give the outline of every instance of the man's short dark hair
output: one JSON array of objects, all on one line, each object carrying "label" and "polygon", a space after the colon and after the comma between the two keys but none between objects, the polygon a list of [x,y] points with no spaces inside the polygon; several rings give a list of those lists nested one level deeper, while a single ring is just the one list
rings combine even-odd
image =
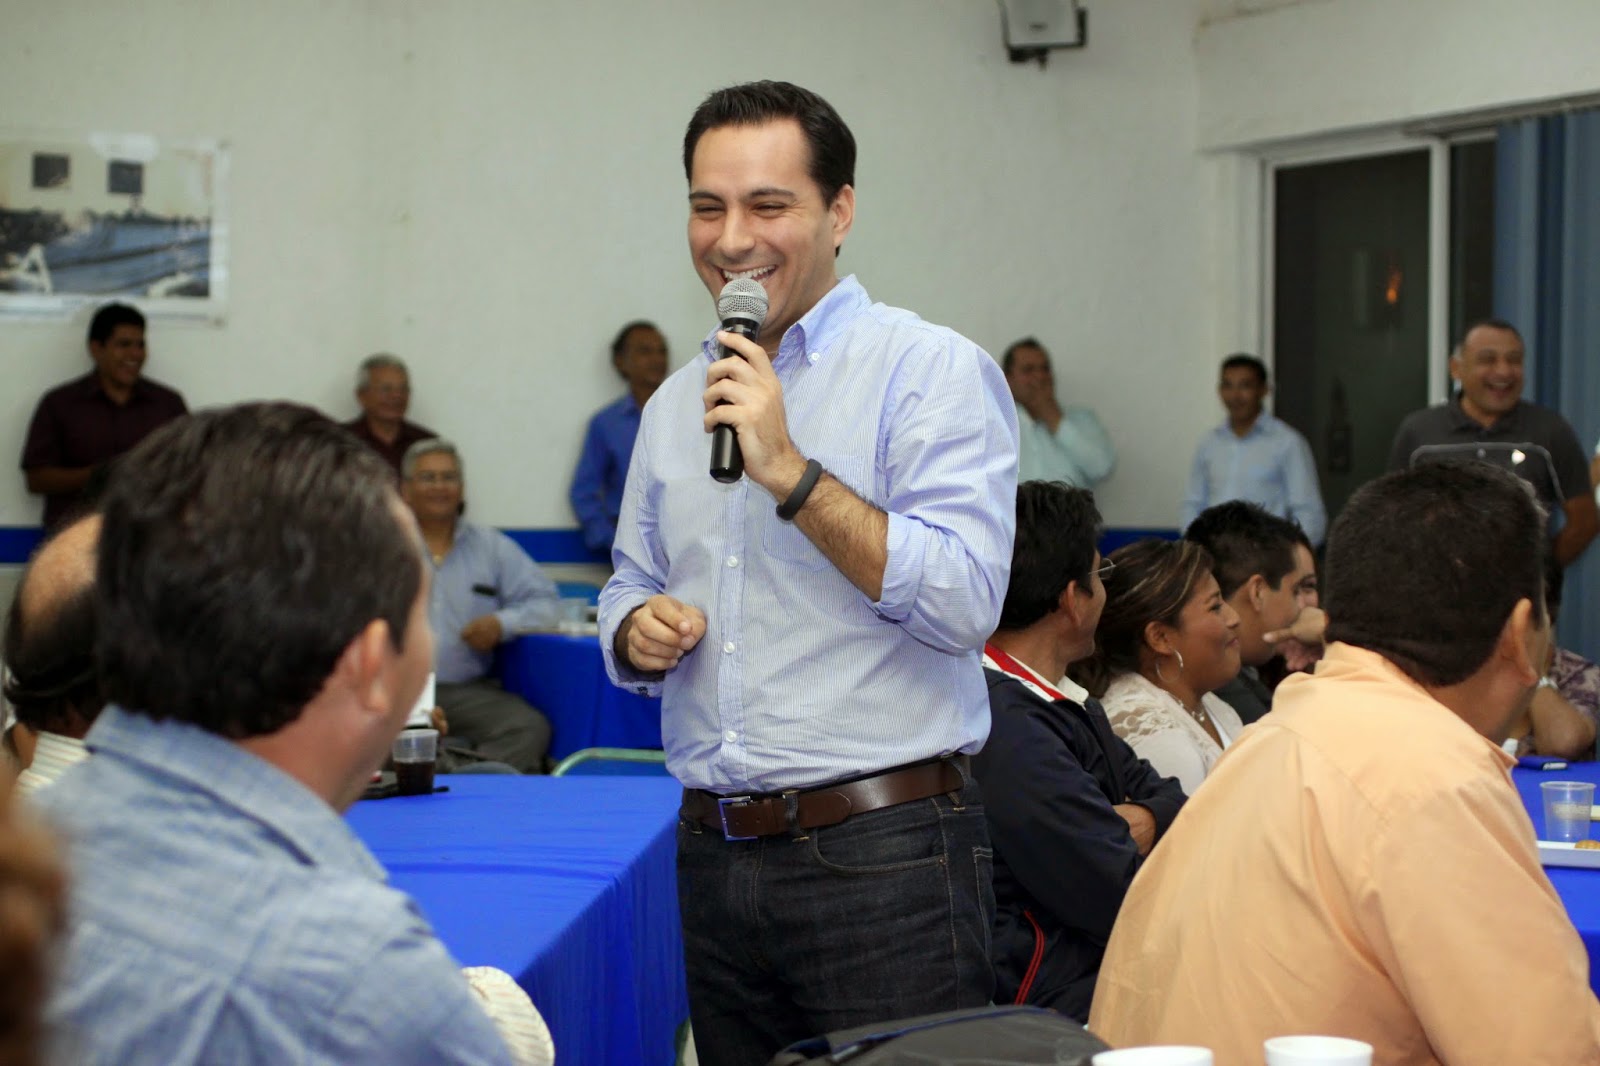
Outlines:
[{"label": "man's short dark hair", "polygon": [[1525,342],[1520,332],[1515,325],[1506,320],[1498,318],[1484,318],[1469,323],[1462,330],[1454,351],[1458,353],[1463,349],[1467,337],[1475,330],[1481,328],[1488,328],[1510,332],[1521,342]]},{"label": "man's short dark hair", "polygon": [[1046,354],[1048,362],[1048,353],[1041,343],[1034,337],[1028,336],[1014,342],[1005,349],[1001,361],[1003,372],[1009,374],[1014,362],[1016,351],[1025,348],[1034,348]]},{"label": "man's short dark hair", "polygon": [[1264,387],[1268,384],[1269,378],[1268,370],[1264,362],[1258,358],[1247,353],[1235,353],[1227,357],[1222,361],[1219,373],[1219,377],[1229,370],[1244,368],[1252,370],[1257,376],[1259,384]]},{"label": "man's short dark hair", "polygon": [[824,204],[831,205],[845,185],[855,185],[856,144],[853,135],[833,107],[819,95],[791,83],[765,80],[715,90],[698,106],[688,125],[682,147],[686,179],[691,180],[694,151],[701,136],[709,130],[730,126],[755,126],[790,118],[799,124],[809,148],[809,175],[820,189]]},{"label": "man's short dark hair", "polygon": [[100,307],[92,317],[88,332],[88,341],[92,343],[104,343],[108,341],[118,326],[128,325],[135,326],[142,330],[146,328],[146,317],[134,307],[119,303],[111,303]]},{"label": "man's short dark hair", "polygon": [[998,625],[998,630],[1023,630],[1056,609],[1062,593],[1073,581],[1088,592],[1098,536],[1103,525],[1091,492],[1062,482],[1030,481],[1017,487],[1016,528],[1009,584]]},{"label": "man's short dark hair", "polygon": [[1328,638],[1379,652],[1419,683],[1436,686],[1457,684],[1472,676],[1489,658],[1517,601],[1528,598],[1538,618],[1544,615],[1541,553],[1545,548],[1545,517],[1526,483],[1509,472],[1478,461],[1431,463],[1386,475],[1357,490],[1334,523],[1328,542],[1324,603],[1329,619]]},{"label": "man's short dark hair", "polygon": [[188,416],[165,425],[126,456],[105,496],[96,583],[100,626],[96,658],[107,700],[152,718],[181,720],[234,740],[269,734],[292,722],[320,690],[351,641],[374,619],[387,621],[395,648],[400,648],[422,577],[420,550],[392,486],[392,471],[378,454],[310,407],[278,403],[245,405]]},{"label": "man's short dark hair", "polygon": [[626,346],[630,334],[636,330],[647,329],[660,333],[658,327],[652,322],[648,320],[634,320],[623,326],[615,336],[610,349],[613,362],[620,360]]},{"label": "man's short dark hair", "polygon": [[13,708],[17,720],[34,732],[77,735],[75,725],[94,721],[103,706],[94,665],[95,625],[95,599],[92,584],[85,584],[24,619],[22,587],[18,588],[7,617],[3,654],[7,674],[3,694]]},{"label": "man's short dark hair", "polygon": [[1294,546],[1307,540],[1296,523],[1272,514],[1254,503],[1236,500],[1215,505],[1201,512],[1184,532],[1184,538],[1202,545],[1213,557],[1214,570],[1223,598],[1228,599],[1254,575],[1260,573],[1273,590],[1279,589],[1283,580],[1295,567]]}]

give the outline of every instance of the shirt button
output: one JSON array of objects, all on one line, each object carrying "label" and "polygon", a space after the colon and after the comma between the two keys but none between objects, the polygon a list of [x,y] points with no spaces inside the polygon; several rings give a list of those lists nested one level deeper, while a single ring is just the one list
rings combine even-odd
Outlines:
[{"label": "shirt button", "polygon": [[733,743],[737,741],[738,735],[735,731],[730,729],[724,733],[724,738],[726,742]]},{"label": "shirt button", "polygon": [[723,649],[725,653],[731,653],[735,651],[736,646],[733,641],[729,641],[724,644]]},{"label": "shirt button", "polygon": [[726,565],[731,568],[738,567],[738,557],[730,555],[726,561]]},{"label": "shirt button", "polygon": [[814,366],[821,356],[819,352],[812,352],[807,354],[808,363]]}]

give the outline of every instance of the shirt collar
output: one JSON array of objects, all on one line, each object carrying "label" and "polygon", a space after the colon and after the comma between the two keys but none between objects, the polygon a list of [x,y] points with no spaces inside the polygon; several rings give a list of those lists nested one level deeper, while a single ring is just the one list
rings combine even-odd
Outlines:
[{"label": "shirt collar", "polygon": [[985,644],[983,662],[985,667],[1004,674],[1018,681],[1037,695],[1049,702],[1067,701],[1082,707],[1090,697],[1088,692],[1069,678],[1063,678],[1053,684],[1022,662],[992,644]]},{"label": "shirt collar", "polygon": [[1486,433],[1512,429],[1516,427],[1525,404],[1520,398],[1515,406],[1508,412],[1486,426],[1466,413],[1462,405],[1462,396],[1459,391],[1446,402],[1459,428],[1467,429],[1476,433]]},{"label": "shirt collar", "polygon": [[1247,440],[1264,434],[1276,420],[1270,412],[1262,410],[1244,437],[1238,437],[1233,433],[1230,421],[1225,419],[1218,429],[1219,434],[1224,435],[1229,438],[1241,440]]},{"label": "shirt collar", "polygon": [[377,881],[387,880],[384,870],[344,821],[325,801],[280,769],[222,737],[193,725],[169,719],[159,721],[111,705],[100,714],[85,741],[90,752],[138,764],[147,774],[176,779],[191,791],[207,794],[242,817],[260,823],[275,832],[308,863],[351,872]]},{"label": "shirt collar", "polygon": [[[108,402],[115,403],[104,389],[96,370],[92,370],[81,379],[83,395],[103,398]],[[142,398],[149,393],[142,374],[130,387],[129,404]]]},{"label": "shirt collar", "polygon": [[[854,274],[839,281],[798,321],[787,330],[780,342],[779,359],[795,353],[815,363],[847,329],[860,312],[870,306],[870,298]],[[716,360],[717,347],[714,328],[702,344],[702,351],[709,360]]]}]

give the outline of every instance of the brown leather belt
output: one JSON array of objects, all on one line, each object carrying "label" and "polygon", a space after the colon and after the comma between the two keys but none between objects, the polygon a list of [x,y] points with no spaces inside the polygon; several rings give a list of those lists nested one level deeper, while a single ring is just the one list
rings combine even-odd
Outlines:
[{"label": "brown leather belt", "polygon": [[852,815],[961,790],[968,772],[970,760],[962,754],[890,770],[873,776],[807,790],[766,794],[721,796],[705,790],[684,789],[682,813],[723,834],[727,840],[743,840],[838,824]]}]

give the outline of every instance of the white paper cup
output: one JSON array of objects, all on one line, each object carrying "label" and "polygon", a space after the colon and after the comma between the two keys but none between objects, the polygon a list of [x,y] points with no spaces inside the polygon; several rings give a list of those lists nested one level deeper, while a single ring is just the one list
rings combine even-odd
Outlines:
[{"label": "white paper cup", "polygon": [[1192,1046],[1150,1046],[1099,1052],[1092,1057],[1092,1066],[1213,1066],[1213,1054],[1209,1049]]},{"label": "white paper cup", "polygon": [[1373,1047],[1365,1042],[1347,1038],[1315,1035],[1298,1035],[1267,1039],[1264,1044],[1266,1066],[1372,1066]]}]

